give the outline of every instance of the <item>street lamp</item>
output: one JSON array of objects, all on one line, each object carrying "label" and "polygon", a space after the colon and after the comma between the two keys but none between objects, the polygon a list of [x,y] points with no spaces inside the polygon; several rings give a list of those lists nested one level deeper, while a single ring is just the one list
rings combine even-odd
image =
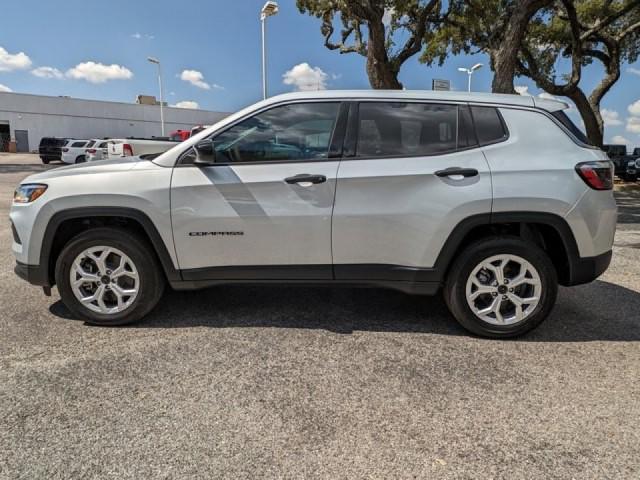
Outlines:
[{"label": "street lamp", "polygon": [[471,80],[472,74],[483,66],[483,64],[479,63],[478,63],[469,69],[461,67],[457,70],[468,74],[468,92],[471,92]]},{"label": "street lamp", "polygon": [[267,89],[266,66],[266,55],[265,34],[265,30],[266,18],[274,15],[278,13],[278,4],[274,1],[267,1],[264,5],[261,10],[261,17],[260,15],[262,34],[262,72],[263,94],[263,99],[267,99]]},{"label": "street lamp", "polygon": [[165,127],[163,107],[163,89],[162,76],[161,63],[157,58],[153,57],[148,57],[147,60],[151,63],[158,65],[158,77],[160,93],[160,105],[161,127],[161,133],[164,138],[165,132]]}]

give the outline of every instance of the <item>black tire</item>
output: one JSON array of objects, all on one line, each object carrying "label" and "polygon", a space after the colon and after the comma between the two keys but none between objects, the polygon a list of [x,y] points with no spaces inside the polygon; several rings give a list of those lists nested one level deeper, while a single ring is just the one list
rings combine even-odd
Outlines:
[{"label": "black tire", "polygon": [[50,161],[49,158],[45,157],[41,157],[42,163],[46,165],[49,164]]},{"label": "black tire", "polygon": [[[485,238],[470,245],[460,254],[451,267],[447,277],[443,292],[445,301],[450,311],[456,319],[464,328],[477,335],[490,338],[507,338],[522,335],[537,327],[550,313],[556,301],[558,286],[557,273],[547,254],[543,250],[533,243],[525,241],[518,237],[504,236]],[[503,254],[517,255],[530,263],[537,271],[540,277],[542,288],[542,293],[538,304],[532,312],[519,322],[506,325],[495,325],[485,321],[474,314],[467,301],[466,292],[466,283],[475,267],[487,258]]]},{"label": "black tire", "polygon": [[82,155],[76,158],[75,163],[77,164],[86,162],[86,156]]},{"label": "black tire", "polygon": [[[153,309],[161,298],[165,285],[165,278],[158,265],[157,259],[151,246],[146,240],[128,230],[117,228],[102,227],[85,231],[69,241],[60,254],[56,262],[55,275],[56,282],[62,301],[71,313],[91,324],[103,326],[114,326],[132,323],[141,319]],[[75,259],[86,249],[93,246],[104,246],[117,248],[129,257],[135,265],[138,272],[140,285],[138,295],[129,307],[119,313],[107,314],[95,312],[83,305],[76,297],[72,291],[70,278],[70,269]]]}]

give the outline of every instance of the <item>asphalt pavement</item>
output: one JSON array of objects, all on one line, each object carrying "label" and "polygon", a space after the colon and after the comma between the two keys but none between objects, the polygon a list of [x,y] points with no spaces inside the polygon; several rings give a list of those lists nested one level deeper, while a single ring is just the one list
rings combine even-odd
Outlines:
[{"label": "asphalt pavement", "polygon": [[97,329],[72,318],[54,291],[51,298],[14,276],[10,229],[6,217],[15,185],[28,174],[45,169],[34,156],[0,156],[0,214],[6,218],[0,233],[0,479],[289,478],[614,479],[640,479],[640,190],[626,189],[617,193],[621,216],[611,269],[593,284],[561,290],[554,313],[539,329],[520,339],[495,341],[476,338],[463,331],[449,315],[440,297],[422,298],[386,290],[279,287],[220,287],[198,292],[169,292],[155,311],[141,323],[129,327]]}]

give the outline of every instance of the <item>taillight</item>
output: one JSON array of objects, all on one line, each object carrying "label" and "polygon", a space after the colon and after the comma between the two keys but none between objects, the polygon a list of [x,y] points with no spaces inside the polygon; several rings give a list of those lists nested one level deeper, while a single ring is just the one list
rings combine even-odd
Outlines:
[{"label": "taillight", "polygon": [[133,156],[133,149],[131,145],[129,144],[123,144],[123,156]]},{"label": "taillight", "polygon": [[92,154],[95,154],[97,150],[95,149],[88,149],[87,148],[86,153]]},{"label": "taillight", "polygon": [[69,148],[63,148],[62,151],[64,152],[68,152],[69,150]]},{"label": "taillight", "polygon": [[575,170],[588,186],[596,190],[611,190],[613,187],[613,164],[609,161],[595,161],[591,162],[584,162],[576,165]]}]

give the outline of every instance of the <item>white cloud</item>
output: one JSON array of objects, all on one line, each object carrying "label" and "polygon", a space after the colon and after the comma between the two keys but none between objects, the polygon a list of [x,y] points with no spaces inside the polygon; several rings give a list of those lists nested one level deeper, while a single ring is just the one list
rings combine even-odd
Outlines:
[{"label": "white cloud", "polygon": [[618,135],[611,137],[611,143],[614,144],[623,144],[627,146],[627,149],[631,148],[632,142],[623,136],[619,135]]},{"label": "white cloud", "polygon": [[636,116],[640,116],[640,100],[638,100],[628,106],[628,110],[631,115]]},{"label": "white cloud", "polygon": [[514,88],[517,94],[524,96],[531,96],[531,95],[528,91],[528,86],[521,85],[519,86],[515,86]]},{"label": "white cloud", "polygon": [[623,123],[617,111],[605,109],[603,108],[600,113],[604,122],[605,126],[615,126],[622,125]]},{"label": "white cloud", "polygon": [[148,34],[144,34],[137,32],[131,35],[131,37],[135,39],[139,40],[144,38],[148,40],[152,40],[156,37],[153,35]]},{"label": "white cloud", "polygon": [[49,78],[62,79],[64,76],[62,72],[56,68],[47,66],[44,66],[33,69],[31,72],[34,76],[41,78]]},{"label": "white cloud", "polygon": [[178,108],[191,109],[197,109],[199,108],[199,104],[197,102],[193,101],[181,101],[171,106]]},{"label": "white cloud", "polygon": [[639,75],[640,77],[640,69],[635,68],[631,67],[628,67],[627,70],[627,72],[632,74]]},{"label": "white cloud", "polygon": [[12,89],[2,84],[0,84],[0,92],[12,92]]},{"label": "white cloud", "polygon": [[308,63],[304,62],[294,66],[291,70],[287,71],[283,76],[283,80],[284,84],[294,86],[297,91],[325,90],[327,87],[326,83],[328,76],[320,67],[311,67]]},{"label": "white cloud", "polygon": [[126,67],[115,64],[109,65],[89,61],[78,64],[73,68],[67,71],[66,76],[75,79],[85,80],[91,83],[100,84],[110,80],[123,80],[133,78],[133,73],[128,69]]},{"label": "white cloud", "polygon": [[185,70],[180,74],[180,79],[189,83],[197,87],[203,89],[208,90],[212,87],[208,83],[204,81],[204,77],[202,73],[198,71],[194,70]]},{"label": "white cloud", "polygon": [[626,130],[628,132],[640,134],[640,117],[630,117],[627,119]]},{"label": "white cloud", "polygon": [[31,67],[32,63],[31,59],[23,52],[20,52],[15,54],[11,54],[6,50],[0,46],[0,72],[10,72],[10,71],[27,69]]}]

